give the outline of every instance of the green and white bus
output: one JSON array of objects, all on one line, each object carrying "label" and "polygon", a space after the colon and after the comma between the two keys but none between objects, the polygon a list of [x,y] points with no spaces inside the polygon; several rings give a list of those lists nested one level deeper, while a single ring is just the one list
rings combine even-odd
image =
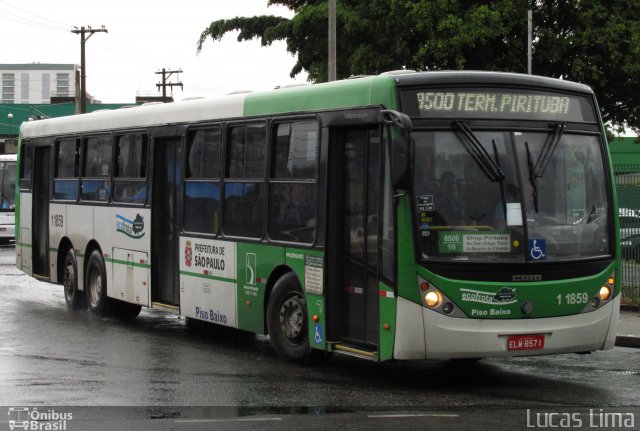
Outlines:
[{"label": "green and white bus", "polygon": [[581,84],[529,75],[477,72],[399,72],[325,83],[23,123],[19,148],[19,194],[16,207],[17,267],[36,278],[63,285],[68,308],[136,317],[142,307],[161,309],[190,318],[269,336],[275,352],[289,360],[314,363],[336,352],[376,361],[396,359],[469,358],[586,352],[613,348],[620,304],[620,267],[614,187],[603,125],[593,91]]},{"label": "green and white bus", "polygon": [[14,240],[15,232],[15,207],[16,185],[16,162],[17,158],[16,154],[0,154],[0,244],[6,244]]}]

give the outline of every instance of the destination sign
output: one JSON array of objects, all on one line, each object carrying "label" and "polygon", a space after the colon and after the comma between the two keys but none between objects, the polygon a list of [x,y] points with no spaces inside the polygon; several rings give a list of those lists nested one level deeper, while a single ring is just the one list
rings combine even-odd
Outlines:
[{"label": "destination sign", "polygon": [[579,96],[543,92],[507,91],[489,89],[464,91],[460,90],[441,89],[425,90],[407,90],[403,95],[403,102],[404,110],[411,116],[434,118],[480,118],[536,120],[573,122],[595,122],[595,116],[593,108],[588,98]]}]

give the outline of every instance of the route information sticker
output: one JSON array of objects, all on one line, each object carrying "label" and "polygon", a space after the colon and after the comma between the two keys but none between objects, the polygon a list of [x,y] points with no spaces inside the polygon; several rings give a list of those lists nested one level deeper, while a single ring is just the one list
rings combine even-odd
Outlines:
[{"label": "route information sticker", "polygon": [[439,236],[439,249],[440,253],[509,253],[511,250],[510,234],[471,232],[463,232],[451,231],[449,232],[441,232]]}]

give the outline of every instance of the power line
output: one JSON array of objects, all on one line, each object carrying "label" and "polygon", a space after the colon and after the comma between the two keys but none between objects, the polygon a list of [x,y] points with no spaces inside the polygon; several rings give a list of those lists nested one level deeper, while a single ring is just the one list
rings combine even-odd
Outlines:
[{"label": "power line", "polygon": [[[0,17],[19,24],[26,25],[47,30],[58,31],[66,31],[69,29],[64,29],[60,27],[55,27],[39,23],[25,21],[24,18],[11,18],[4,15],[0,14]],[[4,13],[9,13],[11,12],[4,11]]]},{"label": "power line", "polygon": [[[66,30],[72,26],[67,23],[64,23],[47,18],[21,8],[9,3],[4,0],[0,0],[0,2],[5,4],[8,6],[18,10],[29,15],[31,15],[39,19],[53,23],[65,27],[65,31]],[[9,13],[11,12],[6,12]]]}]

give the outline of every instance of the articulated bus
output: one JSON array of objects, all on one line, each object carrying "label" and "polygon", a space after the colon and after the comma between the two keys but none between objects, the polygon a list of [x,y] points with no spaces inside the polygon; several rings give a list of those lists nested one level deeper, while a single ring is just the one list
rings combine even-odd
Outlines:
[{"label": "articulated bus", "polygon": [[604,129],[594,94],[586,85],[520,74],[476,72],[392,72],[370,77],[29,122],[21,126],[16,242],[17,266],[35,278],[62,285],[68,308],[133,318],[145,307],[160,309],[193,319],[269,336],[275,352],[287,359],[311,364],[338,352],[373,361],[539,355],[612,349],[620,305],[620,268],[615,197]]},{"label": "articulated bus", "polygon": [[15,238],[15,207],[16,185],[16,162],[17,158],[16,154],[2,154],[0,157],[0,243],[8,244]]}]

